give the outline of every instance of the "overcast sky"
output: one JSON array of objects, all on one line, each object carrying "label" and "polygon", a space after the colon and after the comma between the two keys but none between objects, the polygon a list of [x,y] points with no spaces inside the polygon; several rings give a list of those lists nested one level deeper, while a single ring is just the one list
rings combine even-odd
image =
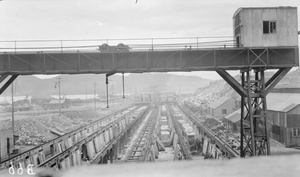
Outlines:
[{"label": "overcast sky", "polygon": [[[92,39],[127,38],[141,38],[174,37],[213,36],[229,36],[233,35],[232,17],[235,11],[240,7],[257,7],[280,6],[295,6],[299,7],[300,0],[214,0],[139,0],[135,4],[136,0],[2,0],[0,3],[0,41],[9,40],[57,39],[59,40],[70,39]],[[212,72],[194,72],[186,74],[192,74],[207,78],[215,79],[217,75]]]}]

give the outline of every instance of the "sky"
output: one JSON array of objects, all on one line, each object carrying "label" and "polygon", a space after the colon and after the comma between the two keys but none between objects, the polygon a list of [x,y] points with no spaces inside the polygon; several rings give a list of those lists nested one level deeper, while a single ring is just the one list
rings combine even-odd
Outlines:
[{"label": "sky", "polygon": [[[137,4],[135,0],[2,0],[0,3],[0,41],[39,40],[101,39],[148,38],[175,37],[200,37],[223,36],[233,36],[233,29],[232,16],[237,9],[241,7],[259,7],[294,6],[299,7],[300,0],[213,0],[138,0]],[[189,72],[187,73],[175,73],[183,75],[196,75],[205,78],[212,79],[216,79],[220,78],[215,72]]]}]

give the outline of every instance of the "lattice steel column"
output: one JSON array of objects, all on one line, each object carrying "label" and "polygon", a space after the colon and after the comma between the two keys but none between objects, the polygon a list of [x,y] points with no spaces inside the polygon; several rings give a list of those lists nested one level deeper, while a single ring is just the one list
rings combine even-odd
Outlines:
[{"label": "lattice steel column", "polygon": [[241,152],[241,157],[249,156],[266,155],[270,155],[270,148],[268,132],[267,124],[266,101],[265,86],[264,69],[254,70],[255,76],[253,77],[250,76],[250,70],[242,72],[241,82],[243,87],[246,91],[247,94],[243,94],[241,100],[241,149],[240,154]]},{"label": "lattice steel column", "polygon": [[215,70],[241,97],[241,134],[240,157],[250,156],[265,155],[270,155],[270,148],[268,132],[267,121],[267,109],[266,96],[274,87],[291,69],[289,66],[285,68],[279,68],[277,72],[265,83],[264,68],[256,68],[254,71],[255,74],[253,78],[250,75],[251,68],[247,68],[241,69],[242,76],[241,77],[241,84],[234,78],[224,69],[219,68]]}]

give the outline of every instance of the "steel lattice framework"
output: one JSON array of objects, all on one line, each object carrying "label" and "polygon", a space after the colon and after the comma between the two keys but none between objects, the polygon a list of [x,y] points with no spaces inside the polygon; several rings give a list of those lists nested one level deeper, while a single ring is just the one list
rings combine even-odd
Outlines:
[{"label": "steel lattice framework", "polygon": [[[183,72],[198,71],[216,71],[241,97],[241,157],[261,155],[266,155],[270,154],[270,148],[268,136],[266,96],[270,91],[288,72],[291,68],[299,65],[299,48],[296,46],[288,47],[268,47],[240,48],[186,49],[169,49],[137,51],[99,52],[74,51],[70,52],[54,51],[48,52],[12,53],[4,53],[0,54],[0,83],[5,82],[0,89],[0,95],[20,75],[45,74],[79,74],[90,73],[111,75],[115,73],[132,73],[155,72],[170,72],[179,71]],[[241,70],[241,84],[227,72],[229,70]],[[264,71],[269,69],[279,69],[266,83],[265,80]],[[254,71],[254,77],[250,77],[251,71]]]}]

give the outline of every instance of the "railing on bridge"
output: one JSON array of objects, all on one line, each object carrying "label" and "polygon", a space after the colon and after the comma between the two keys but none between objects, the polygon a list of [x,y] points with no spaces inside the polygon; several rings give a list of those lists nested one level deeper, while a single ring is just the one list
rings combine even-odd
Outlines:
[{"label": "railing on bridge", "polygon": [[102,44],[106,44],[109,46],[104,46],[102,47],[114,46],[114,50],[120,44],[125,44],[119,47],[120,51],[125,48],[131,51],[155,51],[168,49],[169,50],[192,50],[204,48],[220,48],[233,47],[235,42],[233,39],[233,36],[217,36],[215,37],[189,37],[167,38],[146,38],[124,39],[92,39],[70,40],[30,40],[8,41],[0,41],[0,52],[15,53],[21,53],[28,52],[30,53],[39,51],[40,52],[59,52],[63,53],[78,51],[89,51],[100,52]]}]

